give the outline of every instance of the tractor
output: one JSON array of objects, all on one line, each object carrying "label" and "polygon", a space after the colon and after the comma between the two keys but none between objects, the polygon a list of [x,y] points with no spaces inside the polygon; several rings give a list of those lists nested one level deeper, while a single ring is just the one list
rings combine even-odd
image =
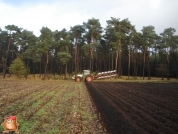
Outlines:
[{"label": "tractor", "polygon": [[75,75],[71,78],[73,79],[77,82],[79,82],[83,80],[83,81],[88,82],[92,82],[94,77],[93,76],[90,72],[90,70],[83,70],[83,73],[81,74],[77,74],[75,77]]},{"label": "tractor", "polygon": [[73,79],[77,82],[79,82],[83,80],[83,81],[87,82],[91,82],[95,79],[101,79],[113,77],[117,75],[116,72],[116,70],[101,72],[97,73],[97,75],[95,75],[95,76],[90,73],[90,70],[83,70],[83,73],[81,74],[77,74],[75,77],[75,75],[71,78]]}]

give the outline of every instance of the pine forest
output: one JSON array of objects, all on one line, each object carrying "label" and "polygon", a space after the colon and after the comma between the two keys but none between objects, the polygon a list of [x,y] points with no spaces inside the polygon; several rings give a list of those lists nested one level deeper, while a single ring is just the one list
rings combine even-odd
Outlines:
[{"label": "pine forest", "polygon": [[143,27],[141,31],[137,31],[134,25],[127,19],[122,19],[111,17],[110,20],[106,20],[107,24],[104,29],[98,19],[92,18],[80,25],[76,25],[70,28],[70,30],[63,29],[53,31],[46,27],[41,28],[39,38],[33,32],[15,25],[7,25],[4,29],[0,28],[0,74],[5,78],[9,74],[24,74],[24,76],[39,74],[44,80],[49,75],[61,75],[68,76],[80,73],[84,70],[90,70],[94,74],[98,72],[113,70],[116,70],[118,79],[123,76],[146,79],[151,79],[151,77],[160,77],[169,79],[172,78],[178,78],[178,35],[175,35],[176,29],[171,27],[163,29],[162,33],[156,33],[155,27],[151,25]]}]

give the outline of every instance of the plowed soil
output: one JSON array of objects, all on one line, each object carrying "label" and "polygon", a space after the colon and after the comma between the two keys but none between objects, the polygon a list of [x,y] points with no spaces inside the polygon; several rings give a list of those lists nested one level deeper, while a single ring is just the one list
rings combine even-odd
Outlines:
[{"label": "plowed soil", "polygon": [[132,83],[120,82],[114,83],[108,82],[102,83],[104,82],[94,82],[90,83],[86,83],[86,86],[97,108],[98,112],[102,119],[107,130],[111,134],[138,134],[177,134],[178,132],[178,83]]}]

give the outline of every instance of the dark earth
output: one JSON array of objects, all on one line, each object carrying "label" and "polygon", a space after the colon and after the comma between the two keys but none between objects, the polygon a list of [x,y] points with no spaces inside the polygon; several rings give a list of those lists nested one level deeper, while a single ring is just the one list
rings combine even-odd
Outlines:
[{"label": "dark earth", "polygon": [[104,123],[106,129],[109,134],[178,134],[178,83],[143,83],[121,82],[90,82],[86,84],[86,88],[87,87],[92,99],[96,106],[99,115]]}]

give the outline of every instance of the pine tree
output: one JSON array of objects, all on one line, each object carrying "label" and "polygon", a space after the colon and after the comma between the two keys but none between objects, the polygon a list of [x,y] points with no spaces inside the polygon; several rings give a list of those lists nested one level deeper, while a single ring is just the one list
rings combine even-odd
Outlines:
[{"label": "pine tree", "polygon": [[9,72],[15,75],[19,78],[22,76],[28,75],[27,74],[27,69],[24,64],[22,60],[20,58],[16,58],[12,63],[9,68]]}]

